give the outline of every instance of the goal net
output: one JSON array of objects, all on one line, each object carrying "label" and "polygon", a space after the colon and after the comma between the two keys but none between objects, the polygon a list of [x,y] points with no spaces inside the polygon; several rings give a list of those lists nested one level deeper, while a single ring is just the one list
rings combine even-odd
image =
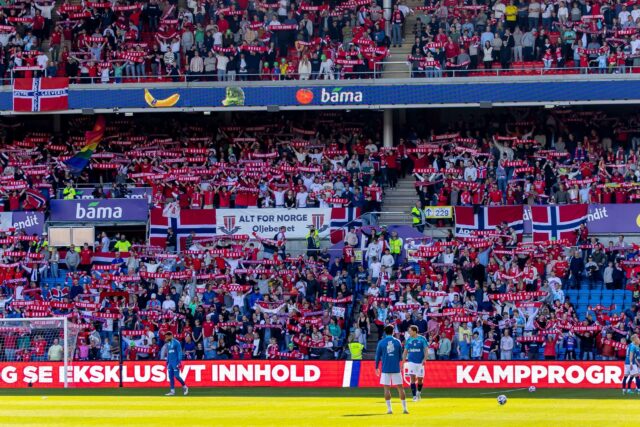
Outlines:
[{"label": "goal net", "polygon": [[[51,362],[58,363],[65,368],[58,371],[61,377],[59,379],[67,387],[67,374],[69,365],[74,358],[79,330],[79,326],[70,322],[65,318],[0,318],[0,364],[4,366],[10,366],[17,362]],[[23,386],[28,387],[32,386],[29,377],[18,376],[18,380],[23,382]]]}]

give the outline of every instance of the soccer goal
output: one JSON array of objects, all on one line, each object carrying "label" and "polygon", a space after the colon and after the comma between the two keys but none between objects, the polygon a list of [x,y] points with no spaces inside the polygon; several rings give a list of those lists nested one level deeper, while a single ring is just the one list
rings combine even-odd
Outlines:
[{"label": "soccer goal", "polygon": [[[79,330],[79,326],[69,321],[64,317],[34,318],[0,318],[0,363],[25,362],[32,362],[45,361],[59,363],[65,368],[60,371],[60,381],[64,381],[64,388],[68,387],[68,376],[69,366],[74,357]],[[31,386],[27,382],[24,386]]]}]

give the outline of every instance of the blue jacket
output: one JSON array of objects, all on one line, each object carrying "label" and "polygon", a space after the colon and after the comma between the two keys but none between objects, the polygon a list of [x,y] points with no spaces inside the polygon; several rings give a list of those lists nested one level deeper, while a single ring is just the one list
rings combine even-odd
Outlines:
[{"label": "blue jacket", "polygon": [[386,336],[378,342],[375,359],[375,367],[378,368],[380,363],[382,364],[382,373],[400,373],[400,365],[402,357],[402,346],[399,340],[391,336]]},{"label": "blue jacket", "polygon": [[173,339],[167,344],[167,366],[175,368],[179,365],[182,360],[182,350],[181,345],[178,340]]}]

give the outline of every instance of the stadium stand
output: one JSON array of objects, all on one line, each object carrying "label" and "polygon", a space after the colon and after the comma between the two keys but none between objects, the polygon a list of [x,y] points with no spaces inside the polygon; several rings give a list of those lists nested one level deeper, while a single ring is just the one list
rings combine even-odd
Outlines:
[{"label": "stadium stand", "polygon": [[0,18],[7,66],[0,71],[8,71],[15,77],[38,75],[70,77],[72,82],[99,83],[138,81],[143,78],[147,81],[207,80],[211,81],[252,80],[368,78],[381,71],[383,61],[389,54],[380,7],[375,5],[369,10],[370,1],[349,1],[337,4],[327,2],[303,3],[280,3],[238,2],[230,6],[212,2],[150,2],[68,2],[54,6],[47,2],[21,3],[4,6],[11,12]]},{"label": "stadium stand", "polygon": [[[286,236],[234,235],[202,238],[191,234],[177,253],[176,236],[168,230],[161,246],[141,238],[129,241],[125,232],[105,234],[81,247],[49,247],[47,235],[29,235],[10,227],[2,230],[2,292],[8,317],[63,315],[84,326],[75,354],[78,360],[112,359],[122,348],[127,359],[157,359],[163,334],[170,329],[183,343],[188,358],[227,359],[257,358],[284,359],[329,359],[349,357],[349,343],[361,343],[368,357],[385,323],[394,323],[399,333],[414,323],[429,339],[431,359],[620,358],[628,332],[639,329],[637,270],[638,247],[622,239],[605,245],[581,228],[572,241],[560,240],[523,245],[516,230],[505,224],[490,233],[441,238],[420,235],[399,239],[396,230],[375,224],[346,228],[340,245],[319,250],[313,230],[307,236],[308,250],[298,251],[287,245]],[[614,193],[607,203],[635,203],[637,160],[636,116],[631,114],[556,109],[511,111],[522,118],[515,121],[497,112],[455,123],[405,130],[395,149],[384,149],[378,144],[380,129],[369,115],[351,113],[350,120],[336,127],[334,113],[272,116],[271,121],[237,116],[211,126],[187,117],[141,121],[135,118],[114,118],[107,123],[104,142],[93,156],[88,170],[74,181],[62,164],[85,143],[79,133],[90,128],[92,117],[71,118],[62,134],[35,133],[16,119],[4,125],[3,182],[7,211],[47,210],[50,199],[78,197],[79,184],[102,183],[90,188],[95,198],[112,197],[142,187],[151,187],[150,209],[162,211],[173,202],[182,210],[281,205],[273,193],[288,188],[296,191],[295,202],[283,208],[301,209],[307,206],[356,206],[364,212],[379,212],[383,194],[394,195],[396,181],[417,180],[419,193],[410,197],[434,206],[447,193],[445,204],[488,210],[496,205],[541,205],[593,201],[597,194]],[[5,358],[16,360],[44,357],[40,346],[4,333]],[[499,178],[505,181],[495,200],[482,196]],[[575,197],[561,194],[564,179],[577,187]],[[218,194],[193,196],[208,189],[197,184],[213,185]],[[470,201],[461,196],[468,189],[474,190]],[[463,189],[457,201],[452,198],[456,187]],[[427,198],[423,189],[436,188]],[[535,182],[545,181],[540,192]]]},{"label": "stadium stand", "polygon": [[601,73],[635,73],[638,69],[638,7],[628,2],[613,5],[542,1],[518,2],[493,0],[484,4],[459,4],[455,2],[393,2],[390,36],[386,35],[381,2],[363,0],[336,2],[267,3],[242,1],[229,5],[213,2],[161,2],[152,0],[142,4],[130,1],[112,2],[20,2],[4,5],[0,23],[0,43],[3,49],[0,73],[5,78],[38,75],[71,77],[72,83],[147,82],[372,78],[377,77],[435,77],[547,75]]},{"label": "stadium stand", "polygon": [[533,0],[526,2],[498,0],[482,4],[457,4],[453,2],[430,2],[415,8],[419,16],[414,20],[413,31],[415,42],[407,59],[411,62],[413,77],[501,75],[616,73],[636,72],[638,52],[637,28],[638,8],[634,3],[611,4],[605,3],[554,2]]}]

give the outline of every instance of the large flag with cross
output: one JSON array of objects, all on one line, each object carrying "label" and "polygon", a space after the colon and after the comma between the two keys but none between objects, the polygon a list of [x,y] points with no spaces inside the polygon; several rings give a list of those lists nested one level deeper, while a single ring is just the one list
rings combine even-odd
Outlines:
[{"label": "large flag with cross", "polygon": [[577,205],[550,206],[531,206],[531,213],[533,242],[566,239],[573,244],[576,240],[576,232],[582,223],[587,223],[588,213],[588,204],[575,204]]},{"label": "large flag with cross", "polygon": [[54,78],[18,78],[14,80],[13,91],[13,110],[17,112],[34,112],[68,110],[68,93],[69,79],[65,77],[56,77]]}]

